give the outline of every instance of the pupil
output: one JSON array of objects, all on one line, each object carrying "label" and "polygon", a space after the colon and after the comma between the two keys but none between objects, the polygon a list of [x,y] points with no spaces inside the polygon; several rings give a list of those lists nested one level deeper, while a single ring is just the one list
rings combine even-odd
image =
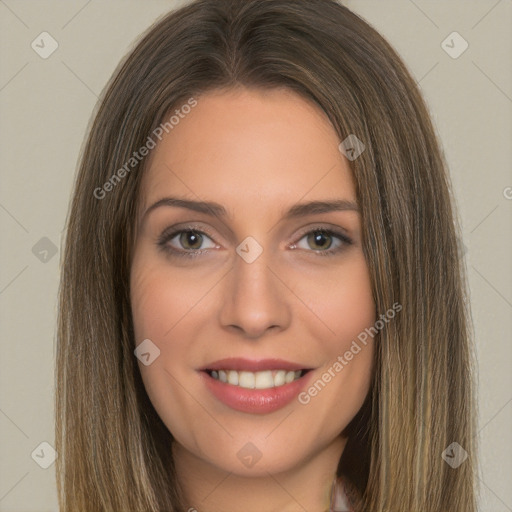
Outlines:
[{"label": "pupil", "polygon": [[[194,242],[200,245],[200,235],[194,232],[190,231],[189,231],[182,234],[182,238],[184,238],[185,243],[182,242],[185,247],[190,246],[194,246]],[[196,247],[192,247],[193,249]]]},{"label": "pupil", "polygon": [[[324,244],[328,236],[322,232],[317,231],[316,233],[315,231],[314,238],[315,244],[318,245],[322,246],[321,239],[324,239]],[[329,244],[328,244],[327,248],[331,245]],[[320,243],[317,242],[321,241],[320,242]],[[321,247],[324,248],[326,247]]]}]

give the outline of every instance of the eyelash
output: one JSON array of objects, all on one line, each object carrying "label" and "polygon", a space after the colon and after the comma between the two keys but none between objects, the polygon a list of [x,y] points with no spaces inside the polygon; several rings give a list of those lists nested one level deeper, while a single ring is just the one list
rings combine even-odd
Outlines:
[{"label": "eyelash", "polygon": [[[167,245],[169,241],[173,239],[177,235],[183,233],[193,233],[201,235],[205,235],[213,241],[213,237],[210,233],[190,226],[173,230],[165,230],[160,236],[157,241],[157,246],[166,253],[174,256],[188,258],[195,258],[209,249],[199,250],[181,250]],[[303,233],[294,245],[308,235],[314,233],[321,233],[329,238],[331,236],[339,239],[342,244],[334,249],[320,250],[311,250],[309,251],[324,257],[333,256],[344,250],[347,245],[352,245],[353,241],[343,233],[329,228],[319,227],[308,230]]]}]

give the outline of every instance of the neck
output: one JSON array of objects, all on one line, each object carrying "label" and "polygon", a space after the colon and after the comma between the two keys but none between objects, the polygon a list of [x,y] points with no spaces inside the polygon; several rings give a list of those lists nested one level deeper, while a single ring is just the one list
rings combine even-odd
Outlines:
[{"label": "neck", "polygon": [[346,438],[337,437],[328,445],[303,462],[286,471],[277,473],[265,472],[265,475],[255,477],[237,474],[224,470],[194,455],[177,442],[173,442],[173,454],[177,476],[186,499],[186,511],[195,509],[199,512],[240,512],[261,512],[261,510],[278,510],[282,512],[294,512],[306,510],[310,512],[326,512],[329,508],[332,486],[338,464],[346,443]]}]

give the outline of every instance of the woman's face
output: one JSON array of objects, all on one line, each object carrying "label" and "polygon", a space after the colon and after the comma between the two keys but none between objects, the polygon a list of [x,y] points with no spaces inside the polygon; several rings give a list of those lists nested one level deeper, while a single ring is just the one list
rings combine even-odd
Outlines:
[{"label": "woman's face", "polygon": [[[141,188],[141,205],[131,271],[131,300],[140,372],[151,403],[176,440],[176,453],[236,474],[264,475],[294,468],[340,442],[340,434],[360,408],[369,389],[373,351],[371,342],[355,351],[353,341],[376,320],[367,265],[362,250],[360,213],[357,209],[355,187],[347,161],[338,148],[340,141],[326,116],[318,107],[287,89],[264,91],[241,88],[205,93],[152,150]],[[322,204],[338,201],[338,209]],[[171,197],[192,203],[178,205]],[[219,205],[204,209],[203,202]]]}]

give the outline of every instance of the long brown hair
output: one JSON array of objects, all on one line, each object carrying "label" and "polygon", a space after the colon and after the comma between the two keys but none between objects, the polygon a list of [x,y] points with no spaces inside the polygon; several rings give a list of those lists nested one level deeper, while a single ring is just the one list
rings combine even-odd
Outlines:
[{"label": "long brown hair", "polygon": [[[397,302],[404,308],[375,338],[375,372],[366,404],[347,430],[351,435],[337,472],[359,491],[358,512],[472,512],[476,511],[472,336],[463,262],[457,243],[459,230],[445,164],[426,107],[415,82],[395,51],[369,24],[334,0],[198,0],[162,18],[152,26],[120,65],[102,94],[82,155],[69,214],[62,260],[56,367],[56,434],[58,494],[61,512],[96,511],[186,511],[170,451],[172,437],[147,398],[133,352],[135,345],[131,318],[129,278],[139,186],[146,160],[125,165],[172,110],[210,90],[240,86],[259,88],[286,87],[317,103],[326,113],[342,141],[352,133],[365,144],[365,151],[351,164],[362,214],[363,248],[369,267],[378,315]],[[455,441],[468,453],[468,458],[456,469],[443,460],[443,451]]]}]

